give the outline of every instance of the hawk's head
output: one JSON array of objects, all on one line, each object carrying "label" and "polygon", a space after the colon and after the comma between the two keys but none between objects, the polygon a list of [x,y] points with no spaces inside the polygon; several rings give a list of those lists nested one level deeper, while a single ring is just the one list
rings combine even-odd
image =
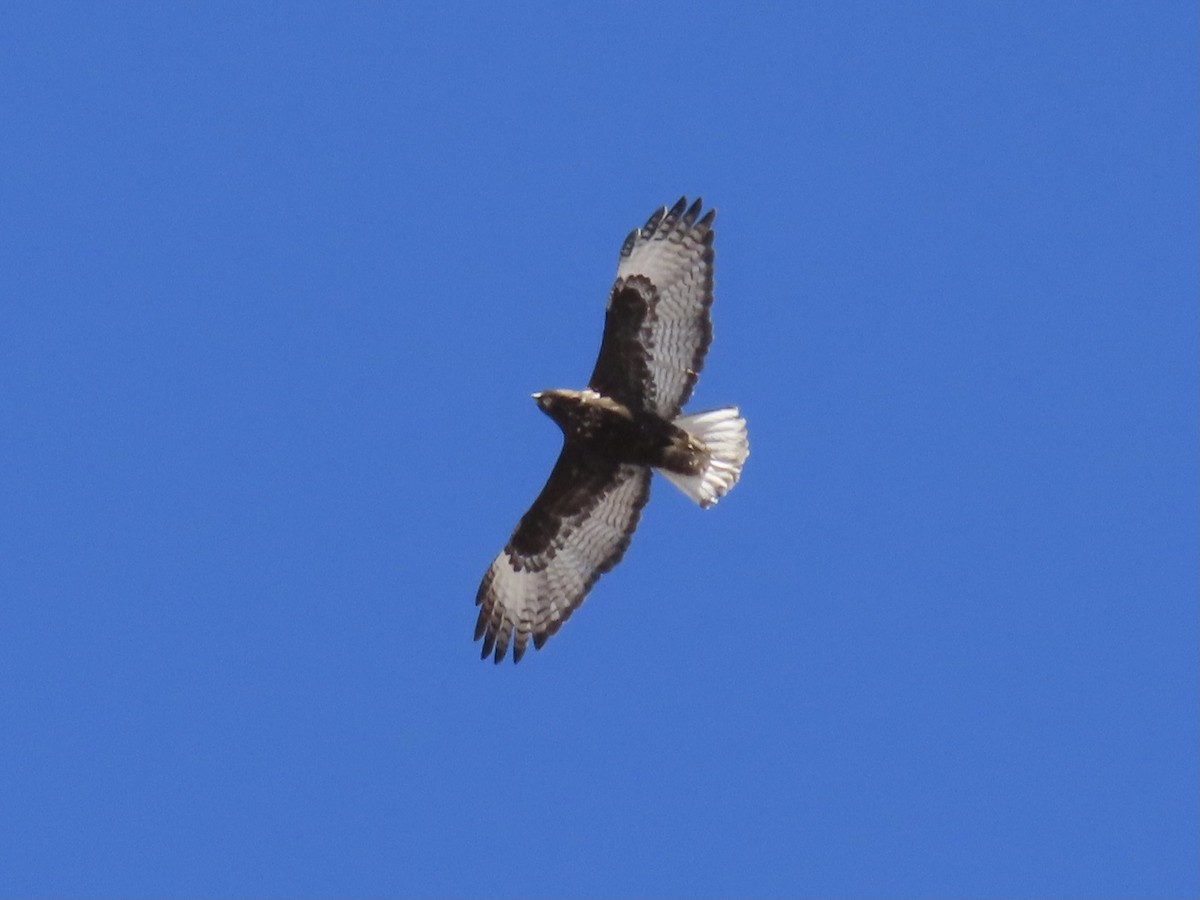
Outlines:
[{"label": "hawk's head", "polygon": [[571,415],[571,411],[579,408],[582,404],[581,392],[577,391],[556,389],[536,392],[532,396],[540,409],[555,420],[561,422],[564,417]]}]

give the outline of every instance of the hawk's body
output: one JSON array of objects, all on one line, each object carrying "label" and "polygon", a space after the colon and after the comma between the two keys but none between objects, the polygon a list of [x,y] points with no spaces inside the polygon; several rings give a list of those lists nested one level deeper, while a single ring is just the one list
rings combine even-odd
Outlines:
[{"label": "hawk's body", "polygon": [[690,416],[678,415],[696,383],[712,334],[708,311],[712,302],[713,210],[698,220],[701,201],[689,207],[683,198],[674,207],[657,211],[643,228],[630,233],[622,248],[616,281],[610,294],[601,349],[587,391],[545,391],[534,395],[541,409],[557,422],[564,432],[564,448],[544,488],[484,577],[476,601],[480,608],[475,637],[484,639],[482,656],[503,660],[511,641],[514,661],[521,659],[530,638],[539,649],[582,601],[596,580],[621,560],[649,494],[651,468],[658,469],[701,506],[711,506],[735,484],[748,453],[744,421],[733,407]]}]

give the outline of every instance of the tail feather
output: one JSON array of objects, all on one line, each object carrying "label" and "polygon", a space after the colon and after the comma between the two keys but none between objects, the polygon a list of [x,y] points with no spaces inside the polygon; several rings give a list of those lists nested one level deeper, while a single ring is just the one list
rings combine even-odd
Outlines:
[{"label": "tail feather", "polygon": [[746,423],[735,406],[682,416],[674,420],[674,424],[704,443],[710,455],[710,461],[704,472],[696,475],[683,475],[663,469],[657,470],[699,506],[706,508],[714,504],[737,483],[749,451]]}]

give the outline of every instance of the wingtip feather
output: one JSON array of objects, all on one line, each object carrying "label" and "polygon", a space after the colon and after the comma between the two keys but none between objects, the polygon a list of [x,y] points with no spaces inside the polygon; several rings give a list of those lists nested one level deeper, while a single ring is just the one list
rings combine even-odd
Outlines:
[{"label": "wingtip feather", "polygon": [[655,232],[668,213],[667,207],[663,206],[657,209],[649,218],[641,230],[644,237],[648,237]]}]

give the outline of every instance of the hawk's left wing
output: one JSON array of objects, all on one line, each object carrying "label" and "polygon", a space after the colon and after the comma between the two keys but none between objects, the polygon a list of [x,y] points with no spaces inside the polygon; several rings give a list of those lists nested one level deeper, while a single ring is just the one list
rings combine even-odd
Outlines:
[{"label": "hawk's left wing", "polygon": [[649,495],[650,470],[644,466],[614,463],[567,443],[563,449],[545,487],[520,522],[503,551],[493,561],[480,586],[476,601],[480,608],[474,640],[483,639],[482,658],[494,652],[495,663],[503,661],[511,640],[514,662],[521,660],[530,638],[539,649],[581,603],[596,580],[622,558]]},{"label": "hawk's left wing", "polygon": [[683,197],[669,210],[661,207],[642,228],[630,233],[621,250],[617,276],[608,302],[602,346],[588,386],[634,409],[648,409],[667,419],[675,418],[691,394],[712,338],[709,310],[713,299],[713,209],[699,219],[702,203],[698,198],[689,208]]}]

